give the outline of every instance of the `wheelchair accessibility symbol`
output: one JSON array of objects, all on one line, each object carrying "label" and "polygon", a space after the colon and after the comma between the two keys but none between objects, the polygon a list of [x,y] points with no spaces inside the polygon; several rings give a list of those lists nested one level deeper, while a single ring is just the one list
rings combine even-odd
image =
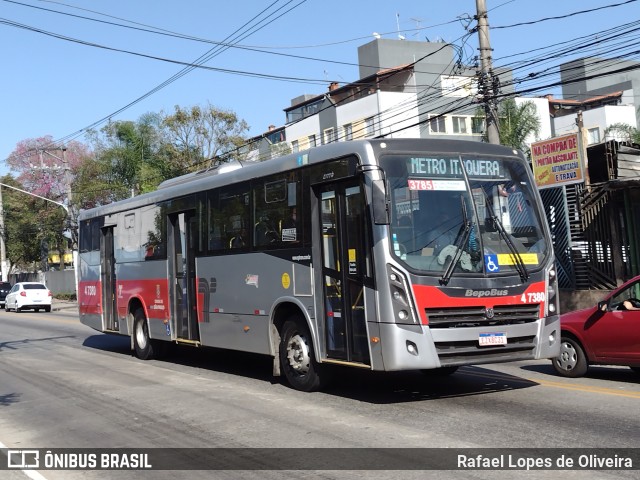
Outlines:
[{"label": "wheelchair accessibility symbol", "polygon": [[485,266],[486,270],[491,273],[495,273],[500,271],[500,267],[498,263],[498,259],[497,255],[493,255],[489,254],[491,255],[486,255],[484,256]]}]

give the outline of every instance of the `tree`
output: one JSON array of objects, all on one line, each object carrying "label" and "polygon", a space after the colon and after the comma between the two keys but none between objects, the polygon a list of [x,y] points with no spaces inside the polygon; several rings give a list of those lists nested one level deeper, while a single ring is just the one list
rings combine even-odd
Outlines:
[{"label": "tree", "polygon": [[245,136],[249,128],[247,123],[243,120],[238,119],[236,113],[229,110],[222,110],[208,103],[204,106],[194,106],[186,108],[175,106],[173,114],[164,116],[163,125],[166,130],[168,142],[174,147],[175,160],[179,162],[184,172],[196,170],[211,166],[218,160],[226,161],[232,158],[237,158],[237,150],[245,141]]},{"label": "tree", "polygon": [[78,200],[84,209],[120,200],[134,194],[143,193],[154,190],[158,184],[174,172],[162,163],[163,156],[158,153],[163,149],[162,133],[160,129],[161,119],[158,114],[149,113],[142,116],[136,121],[121,121],[111,122],[98,131],[90,132],[89,137],[94,149],[95,155],[92,161],[78,166],[74,188],[77,193]]},{"label": "tree", "polygon": [[47,136],[23,140],[17,144],[15,149],[9,156],[6,161],[18,182],[26,190],[35,194],[63,203],[67,200],[68,186],[68,172],[72,172],[75,168],[91,156],[89,146],[76,141],[71,141],[64,145],[59,145],[55,143],[52,136]]},{"label": "tree", "polygon": [[[55,144],[51,135],[20,141],[6,161],[12,172],[16,173],[15,179],[11,177],[19,188],[36,195],[67,205],[70,210],[69,193],[74,171],[91,156],[89,146],[76,141],[71,141],[64,145]],[[40,260],[40,244],[45,241],[51,248],[59,251],[63,267],[63,255],[66,250],[69,237],[75,244],[77,232],[73,223],[74,217],[68,216],[64,209],[49,202],[31,197],[26,193],[15,192],[21,200],[20,206],[28,205],[30,209],[21,213],[11,225],[21,224],[20,232],[14,232],[13,237],[24,243],[24,249],[19,251],[14,248],[7,256],[14,263]],[[35,252],[33,241],[39,242]]]},{"label": "tree", "polygon": [[527,140],[532,136],[538,136],[540,129],[540,121],[537,115],[536,105],[530,101],[526,101],[518,105],[513,98],[509,98],[500,103],[499,108],[499,129],[500,143],[524,151],[529,155],[529,147]]},{"label": "tree", "polygon": [[[6,248],[6,256],[13,268],[18,268],[22,270],[35,270],[40,263],[43,252],[42,248],[46,245],[46,254],[50,250],[57,250],[62,253],[66,250],[68,238],[64,235],[60,225],[66,225],[67,216],[65,210],[51,203],[12,189],[3,188],[4,223],[5,227],[3,232]],[[24,186],[19,183],[11,175],[6,175],[0,181],[4,184],[24,190]]]},{"label": "tree", "polygon": [[91,132],[90,137],[95,155],[94,161],[79,166],[75,174],[74,189],[83,208],[105,204],[136,194],[155,190],[162,181],[209,166],[211,158],[234,149],[245,142],[242,135],[248,128],[245,121],[238,120],[234,112],[218,110],[209,104],[205,109],[197,106],[188,108],[175,107],[175,113],[171,115],[148,113],[142,116],[136,121],[121,121],[111,122],[100,130]]},{"label": "tree", "polygon": [[613,139],[640,144],[640,131],[639,129],[628,124],[622,123],[615,123],[606,128],[604,132],[605,139]]}]

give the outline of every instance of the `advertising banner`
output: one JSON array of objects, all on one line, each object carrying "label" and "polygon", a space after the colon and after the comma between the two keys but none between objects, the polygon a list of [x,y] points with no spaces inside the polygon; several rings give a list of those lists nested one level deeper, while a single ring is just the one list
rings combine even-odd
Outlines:
[{"label": "advertising banner", "polygon": [[576,133],[538,142],[532,143],[531,148],[533,175],[538,189],[554,187],[584,182],[583,165],[580,156],[578,134]]}]

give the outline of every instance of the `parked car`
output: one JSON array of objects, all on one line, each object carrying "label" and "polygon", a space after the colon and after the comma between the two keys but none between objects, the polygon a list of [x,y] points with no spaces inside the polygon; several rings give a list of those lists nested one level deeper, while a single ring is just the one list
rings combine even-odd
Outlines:
[{"label": "parked car", "polygon": [[0,308],[4,308],[5,306],[5,302],[6,296],[12,287],[11,283],[7,282],[0,282]]},{"label": "parked car", "polygon": [[587,372],[589,365],[615,365],[628,366],[640,375],[640,276],[636,276],[612,292],[596,305],[590,308],[561,314],[561,346],[559,358],[551,359],[557,374],[567,377],[581,377]]},{"label": "parked car", "polygon": [[5,303],[5,309],[8,311],[13,310],[18,313],[24,309],[34,309],[36,312],[43,308],[47,313],[51,310],[52,298],[52,294],[48,288],[42,283],[36,282],[19,282],[14,285],[6,296]]}]

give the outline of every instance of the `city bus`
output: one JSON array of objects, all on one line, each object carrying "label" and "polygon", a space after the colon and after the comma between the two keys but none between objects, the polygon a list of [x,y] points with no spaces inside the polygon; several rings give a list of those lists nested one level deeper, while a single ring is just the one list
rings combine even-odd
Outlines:
[{"label": "city bus", "polygon": [[525,157],[511,148],[470,141],[417,139],[373,139],[333,143],[262,162],[230,163],[162,182],[156,191],[80,212],[79,219],[79,312],[81,323],[101,332],[129,336],[132,350],[141,359],[157,358],[177,344],[257,353],[273,359],[273,372],[297,390],[316,391],[343,367],[380,371],[418,370],[426,373],[451,374],[460,366],[556,357],[559,353],[558,290],[551,239],[541,201]]}]

